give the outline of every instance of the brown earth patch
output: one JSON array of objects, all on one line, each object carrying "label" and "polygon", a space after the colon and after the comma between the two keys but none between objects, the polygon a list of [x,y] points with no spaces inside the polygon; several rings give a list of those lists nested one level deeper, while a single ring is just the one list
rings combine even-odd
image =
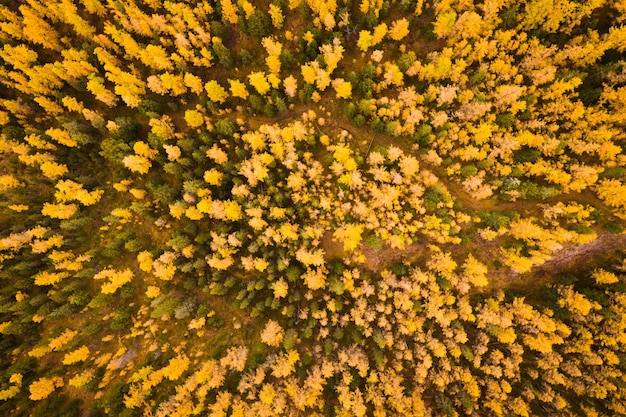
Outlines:
[{"label": "brown earth patch", "polygon": [[522,288],[529,293],[545,287],[555,280],[558,275],[573,273],[578,274],[595,268],[597,264],[614,258],[618,251],[626,251],[626,234],[612,234],[604,233],[592,242],[568,247],[554,254],[552,258],[540,265],[533,267],[531,271],[519,275],[505,268],[500,272],[495,274],[490,271],[489,278],[491,282],[489,286],[483,289],[482,293],[490,291],[511,287]]},{"label": "brown earth patch", "polygon": [[[403,261],[413,262],[422,256],[427,248],[425,242],[415,242],[406,246],[404,249],[394,248],[384,243],[380,249],[373,248],[363,241],[359,245],[356,250],[364,255],[365,260],[362,266],[367,270],[374,272],[378,272],[396,263]],[[325,232],[320,241],[320,246],[324,251],[326,260],[341,259],[345,258],[348,254],[343,249],[342,243],[334,239],[331,231]]]}]

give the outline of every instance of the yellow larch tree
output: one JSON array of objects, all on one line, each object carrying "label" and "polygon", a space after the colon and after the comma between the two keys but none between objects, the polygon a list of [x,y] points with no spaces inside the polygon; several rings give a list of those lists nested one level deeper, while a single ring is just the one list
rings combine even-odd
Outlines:
[{"label": "yellow larch tree", "polygon": [[364,31],[360,31],[358,40],[357,45],[361,51],[366,52],[372,44],[373,42],[373,37],[371,32],[366,30],[362,30]]},{"label": "yellow larch tree", "polygon": [[96,280],[107,280],[101,285],[101,290],[103,294],[113,294],[120,288],[124,285],[132,281],[134,274],[130,269],[127,269],[120,271],[113,269],[105,269],[95,274],[93,278]]},{"label": "yellow larch tree", "polygon": [[343,247],[344,251],[350,252],[357,248],[361,241],[361,237],[364,230],[363,225],[350,223],[338,229],[333,233],[333,237],[339,240],[343,243]]},{"label": "yellow larch tree", "polygon": [[44,161],[40,166],[42,173],[48,178],[53,179],[66,174],[70,171],[65,164],[61,164],[51,161]]},{"label": "yellow larch tree", "polygon": [[64,385],[62,378],[58,377],[54,377],[48,378],[42,377],[32,383],[29,387],[30,396],[29,397],[31,400],[36,401],[41,400],[46,398],[56,390]]},{"label": "yellow larch tree", "polygon": [[238,22],[238,7],[234,4],[232,0],[222,0],[221,5],[222,16],[224,20],[228,22],[233,25],[236,25]]},{"label": "yellow larch tree", "polygon": [[269,320],[261,333],[261,341],[269,346],[278,347],[282,341],[284,336],[284,331],[278,322],[273,320]]},{"label": "yellow larch tree", "polygon": [[190,359],[186,355],[182,354],[184,355],[179,355],[171,359],[166,367],[162,368],[162,374],[168,379],[172,381],[179,379],[182,375],[189,367],[191,363]]},{"label": "yellow larch tree", "polygon": [[472,254],[469,254],[462,266],[463,270],[463,273],[470,283],[476,287],[485,287],[488,283],[487,273],[488,271],[487,267],[482,263],[477,260]]},{"label": "yellow larch tree", "polygon": [[195,128],[202,126],[204,123],[204,116],[199,111],[195,110],[186,110],[184,116],[185,120],[190,127]]},{"label": "yellow larch tree", "polygon": [[274,4],[270,4],[269,9],[269,14],[272,21],[273,26],[277,29],[281,29],[283,25],[284,20],[284,16],[281,9],[278,5]]},{"label": "yellow larch tree", "polygon": [[59,282],[70,275],[66,272],[41,272],[34,276],[34,281],[35,285],[42,286],[49,285],[53,285]]},{"label": "yellow larch tree", "polygon": [[65,365],[69,365],[84,361],[89,357],[90,351],[88,347],[83,345],[79,348],[70,352],[66,353],[63,358],[62,363]]},{"label": "yellow larch tree", "polygon": [[127,155],[122,159],[123,164],[130,170],[137,173],[142,174],[146,174],[149,170],[152,165],[151,161],[147,158],[143,156],[137,155]]},{"label": "yellow larch tree", "polygon": [[283,84],[285,93],[288,97],[295,97],[297,90],[298,85],[297,83],[297,79],[291,75],[289,76],[283,80]]},{"label": "yellow larch tree", "polygon": [[211,80],[205,84],[205,89],[207,93],[210,100],[214,102],[221,103],[225,102],[228,95],[227,91],[215,80]]},{"label": "yellow larch tree", "polygon": [[260,71],[254,72],[248,75],[249,83],[255,88],[259,94],[263,95],[267,93],[270,89],[270,84],[265,73]]},{"label": "yellow larch tree", "polygon": [[332,81],[332,85],[336,93],[337,98],[349,99],[352,94],[352,86],[350,82],[343,79],[336,79]]},{"label": "yellow larch tree", "polygon": [[247,90],[247,88],[245,84],[238,80],[228,79],[228,81],[230,85],[230,91],[232,96],[244,99],[244,100],[248,98],[249,94]]},{"label": "yellow larch tree", "polygon": [[63,220],[68,219],[74,215],[78,211],[78,206],[75,204],[61,204],[44,203],[43,207],[41,211],[42,214],[49,217]]},{"label": "yellow larch tree", "polygon": [[59,37],[57,31],[40,16],[37,12],[27,5],[19,5],[19,10],[23,17],[23,35],[29,40],[34,43],[39,44],[51,50],[57,50],[61,49],[61,45],[59,41]]}]

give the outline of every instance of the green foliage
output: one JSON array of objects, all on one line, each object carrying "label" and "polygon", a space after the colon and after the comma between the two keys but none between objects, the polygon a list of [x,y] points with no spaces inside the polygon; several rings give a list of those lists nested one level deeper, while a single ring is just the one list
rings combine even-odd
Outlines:
[{"label": "green foliage", "polygon": [[214,53],[217,59],[218,63],[228,69],[233,68],[233,59],[230,51],[222,42],[217,42],[212,44],[213,53]]},{"label": "green foliage", "polygon": [[247,29],[251,35],[258,38],[262,38],[267,36],[271,33],[272,29],[272,23],[270,18],[268,14],[261,10],[257,9],[250,17],[247,23]]}]

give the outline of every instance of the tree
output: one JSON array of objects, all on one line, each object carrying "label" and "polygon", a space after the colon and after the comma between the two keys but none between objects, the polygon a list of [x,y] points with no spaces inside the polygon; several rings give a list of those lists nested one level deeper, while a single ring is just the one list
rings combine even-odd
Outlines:
[{"label": "tree", "polygon": [[237,5],[233,4],[232,0],[223,0],[221,3],[222,18],[229,23],[234,25],[238,23],[238,14]]},{"label": "tree", "polygon": [[129,155],[124,157],[122,161],[125,166],[133,172],[142,174],[146,174],[149,170],[152,165],[149,159],[143,156],[135,155]]},{"label": "tree", "polygon": [[261,341],[269,346],[278,347],[282,341],[284,336],[284,331],[277,321],[272,320],[268,320],[265,327],[261,333]]},{"label": "tree", "polygon": [[212,46],[213,51],[217,57],[219,63],[225,67],[229,69],[233,67],[233,61],[232,56],[229,49],[225,46],[219,38],[214,38]]},{"label": "tree", "polygon": [[112,269],[104,269],[96,274],[92,279],[98,280],[102,280],[106,279],[107,281],[102,284],[101,288],[102,294],[113,294],[120,288],[126,284],[132,281],[134,274],[130,269],[127,269],[120,271]]},{"label": "tree", "polygon": [[333,87],[335,90],[337,98],[349,99],[352,94],[352,87],[351,83],[342,79],[337,79],[332,82]]},{"label": "tree", "polygon": [[59,377],[55,377],[49,378],[42,377],[32,383],[29,387],[30,396],[29,397],[31,400],[36,401],[44,399],[48,397],[57,388],[64,386],[63,379]]},{"label": "tree", "polygon": [[39,44],[51,50],[58,50],[62,47],[59,42],[59,37],[57,32],[53,27],[40,17],[38,13],[27,5],[19,5],[19,10],[23,17],[23,33],[24,37],[34,43]]},{"label": "tree", "polygon": [[485,287],[488,283],[487,274],[488,270],[486,266],[474,258],[473,254],[469,254],[463,265],[463,273],[471,284],[477,287]]},{"label": "tree", "polygon": [[186,110],[185,113],[185,120],[190,127],[195,128],[202,126],[204,123],[204,116],[199,111],[195,110]]},{"label": "tree", "polygon": [[162,368],[161,372],[168,380],[174,381],[180,378],[185,371],[189,368],[191,361],[185,354],[179,355],[171,359],[166,367]]},{"label": "tree", "polygon": [[370,31],[364,30],[360,31],[358,40],[357,45],[361,51],[366,52],[371,45],[372,47],[373,37]]},{"label": "tree", "polygon": [[601,269],[593,271],[592,276],[597,284],[605,285],[619,282],[619,279],[614,273]]},{"label": "tree", "polygon": [[364,228],[362,225],[354,224],[347,224],[347,225],[338,229],[333,233],[333,237],[343,242],[343,250],[349,252],[357,248],[361,241],[361,237],[364,230]]},{"label": "tree", "polygon": [[224,88],[215,80],[211,80],[205,84],[205,89],[207,93],[210,100],[214,102],[221,103],[225,102],[225,101],[228,96],[228,94]]},{"label": "tree", "polygon": [[41,213],[46,216],[53,218],[65,220],[71,218],[77,211],[79,207],[75,204],[58,204],[44,203]]},{"label": "tree", "polygon": [[90,351],[87,346],[83,346],[73,351],[66,353],[63,358],[62,363],[65,365],[69,365],[74,364],[78,362],[85,361],[89,357]]},{"label": "tree", "polygon": [[283,82],[284,89],[285,93],[287,96],[292,98],[296,96],[298,86],[296,78],[291,75],[290,76],[284,79]]},{"label": "tree", "polygon": [[66,174],[70,171],[65,164],[61,164],[51,161],[47,161],[40,164],[40,168],[45,177],[53,179]]},{"label": "tree", "polygon": [[269,14],[271,18],[273,26],[277,29],[281,29],[283,25],[284,20],[284,16],[280,7],[274,4],[270,4],[269,9]]},{"label": "tree", "polygon": [[272,20],[267,13],[257,9],[249,18],[247,22],[247,28],[250,34],[255,37],[260,38],[266,37],[271,33],[272,27]]},{"label": "tree", "polygon": [[262,95],[266,94],[270,89],[270,84],[264,72],[254,72],[248,75],[248,78],[251,85]]},{"label": "tree", "polygon": [[245,84],[238,80],[228,79],[228,81],[230,85],[230,91],[232,96],[244,99],[244,100],[248,98],[249,94],[247,90],[247,88]]}]

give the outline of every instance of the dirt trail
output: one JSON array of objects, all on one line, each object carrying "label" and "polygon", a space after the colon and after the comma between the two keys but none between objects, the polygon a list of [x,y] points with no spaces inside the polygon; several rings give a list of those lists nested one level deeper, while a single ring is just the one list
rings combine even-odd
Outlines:
[{"label": "dirt trail", "polygon": [[626,250],[626,234],[603,234],[593,241],[586,244],[582,244],[572,248],[563,250],[558,253],[545,263],[534,268],[533,274],[552,274],[561,273],[576,269],[582,264],[589,264],[590,261],[610,256],[616,251],[621,250]]},{"label": "dirt trail", "polygon": [[531,271],[521,274],[517,274],[507,269],[498,271],[490,275],[491,282],[489,286],[482,289],[483,293],[495,290],[515,287],[529,293],[539,290],[554,281],[559,274],[576,273],[594,268],[594,264],[613,258],[618,250],[626,252],[626,234],[612,234],[606,233],[601,235],[594,241],[564,249],[554,254],[552,258],[540,265],[533,267]]},{"label": "dirt trail", "polygon": [[[415,242],[402,249],[393,248],[384,243],[381,249],[375,249],[369,246],[365,242],[361,242],[357,249],[365,256],[364,268],[372,272],[378,272],[400,261],[405,260],[412,261],[423,255],[427,246],[422,242]],[[343,250],[343,244],[332,237],[332,232],[326,231],[320,242],[320,247],[325,251],[325,260],[339,259],[344,258],[346,254]]]}]

